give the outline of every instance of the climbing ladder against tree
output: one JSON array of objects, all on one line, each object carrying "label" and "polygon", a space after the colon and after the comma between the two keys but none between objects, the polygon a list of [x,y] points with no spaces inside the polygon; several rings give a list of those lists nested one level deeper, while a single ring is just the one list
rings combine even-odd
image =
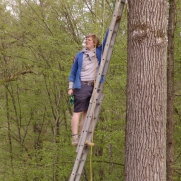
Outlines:
[{"label": "climbing ladder against tree", "polygon": [[[78,145],[76,150],[77,154],[73,169],[69,181],[79,181],[85,164],[89,149],[89,146],[93,146],[95,144],[91,142],[92,140],[93,134],[97,123],[98,117],[102,103],[103,97],[102,91],[108,69],[114,45],[116,38],[117,33],[124,8],[124,7],[126,0],[116,0],[115,8],[113,14],[112,20],[109,29],[109,31],[106,43],[102,57],[101,62],[98,73],[95,83],[94,88],[92,95],[87,113],[86,118],[81,134]],[[103,82],[100,82],[101,78],[105,79],[104,80]],[[118,21],[117,18],[119,15],[120,19]]]}]

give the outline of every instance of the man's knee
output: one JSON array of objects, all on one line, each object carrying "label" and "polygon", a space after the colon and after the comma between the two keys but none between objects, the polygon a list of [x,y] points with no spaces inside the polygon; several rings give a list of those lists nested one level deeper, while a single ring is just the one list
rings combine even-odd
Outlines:
[{"label": "man's knee", "polygon": [[73,117],[80,117],[80,116],[82,112],[74,112],[73,115]]}]

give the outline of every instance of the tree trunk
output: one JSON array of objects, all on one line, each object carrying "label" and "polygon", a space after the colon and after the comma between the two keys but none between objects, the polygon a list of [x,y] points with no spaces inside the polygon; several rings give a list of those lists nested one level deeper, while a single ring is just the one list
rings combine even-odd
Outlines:
[{"label": "tree trunk", "polygon": [[10,162],[11,168],[10,166],[12,173],[13,174],[14,174],[14,170],[13,157],[13,148],[12,143],[11,130],[11,126],[9,112],[9,107],[8,100],[9,102],[8,98],[9,100],[8,95],[8,94],[6,91],[5,95],[6,93],[6,106],[7,114],[6,112],[7,116],[6,114],[7,120],[7,128],[8,132],[7,130],[8,135],[7,133],[8,138],[8,142],[10,142],[6,144],[9,144],[9,148]]},{"label": "tree trunk", "polygon": [[139,1],[128,1],[129,8],[128,19],[128,51],[127,100],[126,132],[125,159],[125,181],[166,181],[166,121],[167,99],[166,53],[167,51],[167,0],[157,0],[147,1],[141,0]]},{"label": "tree trunk", "polygon": [[173,181],[174,169],[173,167],[174,163],[174,40],[175,20],[175,0],[169,0],[169,11],[168,30],[168,49],[167,68],[167,83],[168,81],[167,88],[167,163],[167,181]]}]

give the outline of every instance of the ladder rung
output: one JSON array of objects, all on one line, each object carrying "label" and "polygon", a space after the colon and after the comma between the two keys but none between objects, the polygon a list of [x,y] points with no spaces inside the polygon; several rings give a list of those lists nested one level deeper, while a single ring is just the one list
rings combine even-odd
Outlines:
[{"label": "ladder rung", "polygon": [[84,143],[89,146],[94,146],[94,143],[87,141]]},{"label": "ladder rung", "polygon": [[86,159],[81,159],[78,161],[86,161]]}]

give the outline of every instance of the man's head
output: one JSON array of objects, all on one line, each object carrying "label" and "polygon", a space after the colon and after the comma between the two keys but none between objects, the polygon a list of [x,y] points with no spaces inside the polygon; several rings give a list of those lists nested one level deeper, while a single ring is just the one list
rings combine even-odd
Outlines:
[{"label": "man's head", "polygon": [[90,50],[94,48],[99,46],[100,45],[100,41],[96,34],[88,34],[86,37],[86,48]]}]

